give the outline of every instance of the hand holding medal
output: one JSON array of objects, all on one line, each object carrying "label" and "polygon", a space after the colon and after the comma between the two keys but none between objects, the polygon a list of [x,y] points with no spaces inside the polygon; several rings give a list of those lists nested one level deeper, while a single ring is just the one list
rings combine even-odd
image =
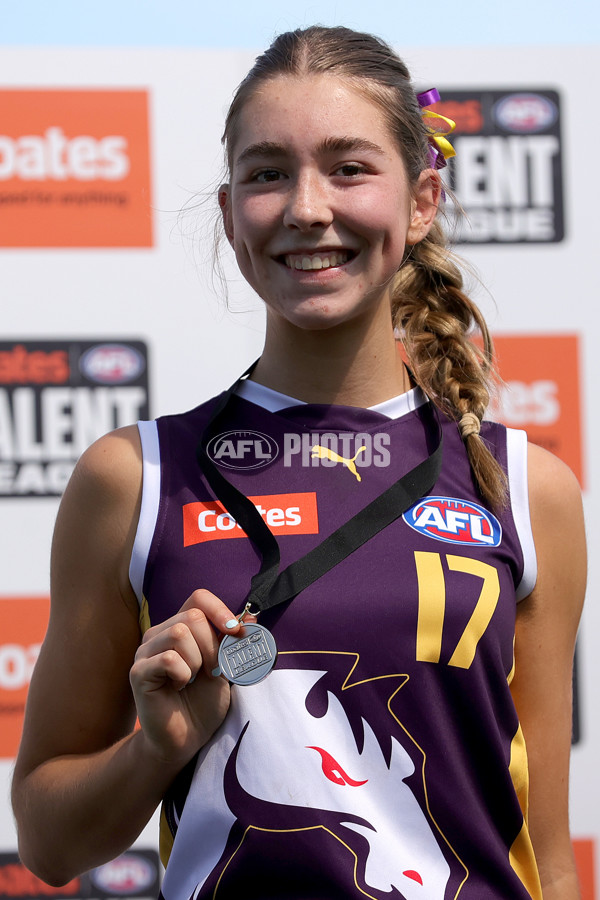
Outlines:
[{"label": "hand holding medal", "polygon": [[229,682],[240,685],[254,685],[267,676],[275,664],[277,653],[274,637],[267,629],[256,623],[244,623],[244,617],[249,614],[251,604],[247,603],[243,611],[236,619],[243,625],[242,633],[236,636],[232,635],[225,636],[219,645],[218,658],[219,665],[211,672],[214,677],[223,674]]}]

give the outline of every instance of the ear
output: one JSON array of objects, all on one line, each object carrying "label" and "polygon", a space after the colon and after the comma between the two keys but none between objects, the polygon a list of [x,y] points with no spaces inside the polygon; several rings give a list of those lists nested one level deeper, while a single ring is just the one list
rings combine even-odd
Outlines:
[{"label": "ear", "polygon": [[229,242],[233,247],[233,226],[231,213],[230,190],[230,186],[227,184],[223,184],[219,187],[218,194],[218,200],[221,211],[225,233]]},{"label": "ear", "polygon": [[411,205],[411,217],[406,238],[406,245],[412,245],[418,243],[427,235],[436,216],[442,192],[441,181],[438,172],[432,169],[425,169],[420,175],[414,190]]}]

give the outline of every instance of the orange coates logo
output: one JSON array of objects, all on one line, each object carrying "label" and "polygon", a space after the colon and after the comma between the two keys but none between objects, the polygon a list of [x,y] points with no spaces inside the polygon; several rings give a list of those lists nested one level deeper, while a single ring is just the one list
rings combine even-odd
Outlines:
[{"label": "orange coates logo", "polygon": [[[319,533],[316,492],[301,492],[297,493],[254,496],[249,498],[272,531],[276,535],[307,534],[315,534]],[[242,528],[218,501],[196,501],[182,506],[184,547],[208,541],[248,537]]]},{"label": "orange coates logo", "polygon": [[0,384],[62,384],[68,381],[70,373],[67,350],[58,350],[46,351],[39,349],[28,351],[23,344],[16,344],[12,349],[0,352]]}]

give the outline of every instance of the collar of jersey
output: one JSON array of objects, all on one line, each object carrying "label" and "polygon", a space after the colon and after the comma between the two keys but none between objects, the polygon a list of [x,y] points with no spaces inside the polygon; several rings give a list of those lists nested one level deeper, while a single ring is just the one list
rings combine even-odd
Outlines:
[{"label": "collar of jersey", "polygon": [[[276,391],[256,382],[247,379],[239,383],[235,394],[271,412],[276,413],[289,407],[307,405],[305,402]],[[421,406],[427,402],[427,398],[420,388],[416,387],[405,393],[368,408],[372,411],[376,412],[390,419],[398,419]]]}]

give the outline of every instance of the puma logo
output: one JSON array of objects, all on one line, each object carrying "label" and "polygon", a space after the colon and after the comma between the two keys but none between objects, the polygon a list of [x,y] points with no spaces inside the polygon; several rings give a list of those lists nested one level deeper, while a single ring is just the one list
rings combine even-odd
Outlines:
[{"label": "puma logo", "polygon": [[355,461],[359,454],[366,450],[366,446],[361,446],[353,458],[345,458],[329,448],[318,445],[314,445],[311,449],[311,458],[327,458],[335,463],[340,462],[348,468],[356,478],[359,483],[362,479],[356,467]]}]

